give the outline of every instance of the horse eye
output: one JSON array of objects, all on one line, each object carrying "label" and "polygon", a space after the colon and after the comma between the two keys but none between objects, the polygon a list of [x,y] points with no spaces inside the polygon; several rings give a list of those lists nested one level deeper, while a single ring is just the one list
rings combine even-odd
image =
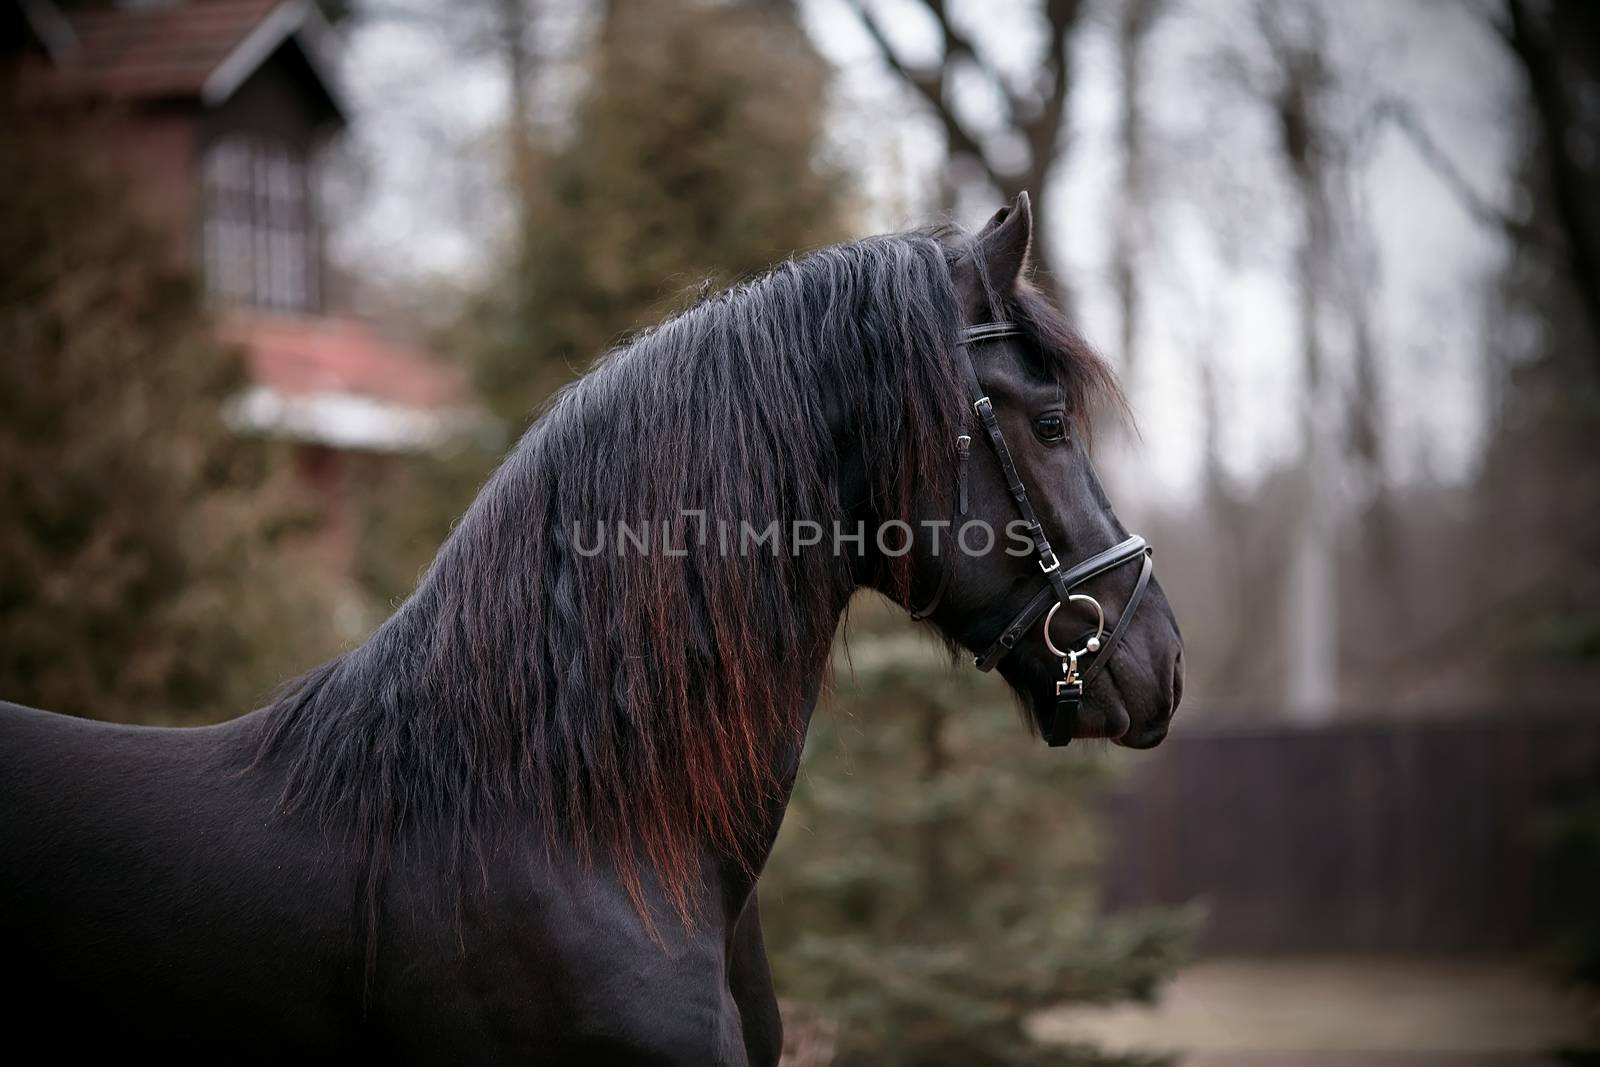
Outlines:
[{"label": "horse eye", "polygon": [[1065,420],[1061,414],[1047,414],[1035,419],[1035,432],[1043,441],[1059,441],[1065,437]]}]

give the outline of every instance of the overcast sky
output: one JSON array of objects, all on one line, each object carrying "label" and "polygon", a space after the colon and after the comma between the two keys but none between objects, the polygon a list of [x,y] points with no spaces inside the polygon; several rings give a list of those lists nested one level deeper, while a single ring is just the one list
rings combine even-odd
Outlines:
[{"label": "overcast sky", "polygon": [[[1179,3],[1151,39],[1147,96],[1155,177],[1148,206],[1155,238],[1147,254],[1144,342],[1138,379],[1128,383],[1144,439],[1141,451],[1111,464],[1126,494],[1135,480],[1117,474],[1136,467],[1147,493],[1188,499],[1197,484],[1201,422],[1196,361],[1212,358],[1224,407],[1224,457],[1230,472],[1247,481],[1294,457],[1298,447],[1299,352],[1289,277],[1296,231],[1266,109],[1217,71],[1216,56],[1227,46],[1249,49],[1252,32],[1246,0],[1199,3]],[[357,25],[347,44],[346,80],[356,114],[352,137],[369,164],[359,200],[341,210],[331,239],[334,257],[355,270],[396,280],[470,286],[492,260],[507,217],[496,192],[494,137],[506,110],[497,66],[426,20],[389,20]],[[1486,396],[1480,336],[1483,286],[1504,252],[1496,239],[1473,223],[1403,138],[1391,131],[1371,138],[1356,194],[1365,200],[1376,249],[1371,273],[1394,476],[1460,478],[1474,459]],[[1493,200],[1503,198],[1516,132],[1507,121],[1518,82],[1497,44],[1464,5],[1351,2],[1323,5],[1333,19],[1328,44],[1343,80],[1342,105],[1357,113],[1388,92],[1409,100],[1476,190]],[[863,233],[928,222],[932,173],[944,159],[938,127],[886,71],[843,0],[805,0],[805,24],[836,71],[830,151],[858,174],[864,201]],[[1093,20],[1077,41],[1070,144],[1047,237],[1078,299],[1084,332],[1109,350],[1119,331],[1108,266],[1118,164],[1113,137],[1119,94],[1109,27]],[[1042,45],[1027,2],[1009,20],[993,17],[1005,4],[956,3],[986,54],[1024,74]],[[908,59],[933,54],[938,37],[914,0],[887,0],[879,8]],[[960,221],[974,225],[997,205],[972,201]],[[980,91],[967,99],[976,120],[992,112]],[[554,33],[580,33],[582,24],[567,19]]]}]

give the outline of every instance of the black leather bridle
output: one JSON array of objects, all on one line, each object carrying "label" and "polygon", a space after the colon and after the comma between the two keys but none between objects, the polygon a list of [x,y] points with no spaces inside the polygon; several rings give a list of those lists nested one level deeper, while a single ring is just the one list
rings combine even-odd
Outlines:
[{"label": "black leather bridle", "polygon": [[[1049,584],[1027,603],[974,662],[979,670],[990,671],[1042,617],[1046,617],[1043,635],[1047,648],[1062,660],[1063,678],[1056,683],[1056,702],[1051,721],[1040,725],[1044,738],[1052,746],[1065,746],[1072,739],[1085,688],[1098,676],[1125,635],[1148,585],[1153,568],[1151,547],[1137,534],[1064,570],[1030,502],[990,400],[981,386],[969,349],[975,345],[1023,334],[1017,324],[1002,321],[966,328],[960,336],[957,362],[978,420],[997,459],[1019,513],[1027,527],[1040,567]],[[1093,596],[1072,592],[1078,586],[1136,559],[1142,560],[1141,572],[1120,616],[1107,637],[1104,610]],[[1061,606],[1077,602],[1093,605],[1098,620],[1095,629],[1083,637],[1083,648],[1061,650],[1050,636],[1050,625]],[[956,515],[949,527],[954,534],[967,510],[967,466],[972,438],[964,433],[957,438],[958,469]],[[939,607],[949,582],[952,566],[945,564],[930,599],[911,613],[918,620],[928,617]],[[1081,667],[1086,657],[1094,657],[1087,667]]]}]

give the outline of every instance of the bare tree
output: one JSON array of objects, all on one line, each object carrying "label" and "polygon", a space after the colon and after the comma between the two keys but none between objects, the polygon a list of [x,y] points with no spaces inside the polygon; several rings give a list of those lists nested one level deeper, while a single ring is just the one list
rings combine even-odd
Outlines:
[{"label": "bare tree", "polygon": [[[1553,32],[1555,17],[1550,13],[1535,13],[1525,0],[1505,0],[1505,20],[1496,27],[1525,74],[1531,105],[1539,126],[1551,197],[1562,227],[1568,276],[1589,323],[1596,365],[1600,368],[1600,249],[1591,200],[1585,195],[1581,168],[1576,158],[1574,142],[1579,131],[1578,103],[1570,98],[1561,57]],[[1593,6],[1557,2],[1555,12],[1594,30]]]},{"label": "bare tree", "polygon": [[1121,310],[1121,371],[1125,381],[1133,382],[1138,348],[1139,313],[1141,308],[1140,263],[1146,213],[1146,124],[1141,93],[1144,77],[1144,55],[1150,31],[1168,6],[1168,0],[1128,0],[1121,8],[1117,25],[1118,62],[1121,78],[1121,107],[1118,130],[1122,174],[1112,267],[1113,280]]},{"label": "bare tree", "polygon": [[[1036,15],[1043,20],[1046,44],[1042,65],[1027,85],[1020,85],[982,54],[973,39],[953,20],[946,0],[919,0],[939,29],[941,51],[938,60],[925,67],[904,59],[868,0],[849,0],[890,69],[923,100],[941,124],[950,160],[968,162],[1008,201],[1021,191],[1029,191],[1040,223],[1036,232],[1048,233],[1049,191],[1066,142],[1066,112],[1073,78],[1071,41],[1084,13],[1082,0],[1041,0]],[[975,72],[995,90],[1002,104],[1004,128],[1025,145],[1027,161],[1018,168],[1002,163],[991,145],[995,131],[977,130],[963,115],[956,97],[956,82],[964,71]],[[1051,268],[1051,253],[1043,241],[1036,242],[1032,256],[1037,276],[1064,300],[1067,288]]]},{"label": "bare tree", "polygon": [[1525,76],[1530,111],[1535,122],[1556,225],[1542,225],[1496,204],[1476,190],[1430,133],[1411,103],[1391,97],[1380,100],[1372,115],[1372,124],[1390,123],[1409,139],[1422,159],[1468,213],[1481,224],[1503,231],[1509,240],[1561,262],[1588,324],[1595,366],[1600,370],[1600,234],[1591,197],[1585,195],[1584,169],[1575,146],[1580,131],[1594,126],[1584,118],[1582,94],[1572,92],[1571,81],[1585,75],[1565,69],[1566,39],[1592,37],[1600,28],[1595,5],[1584,0],[1559,0],[1535,7],[1522,0],[1505,0],[1501,15],[1489,14],[1487,22]]},{"label": "bare tree", "polygon": [[494,43],[505,64],[508,107],[507,138],[511,169],[520,202],[526,199],[534,179],[533,107],[534,63],[529,44],[535,14],[528,0],[496,0]]},{"label": "bare tree", "polygon": [[1319,11],[1309,6],[1297,9],[1299,26],[1291,26],[1285,9],[1264,0],[1257,6],[1257,24],[1274,69],[1265,95],[1276,120],[1280,154],[1289,174],[1301,218],[1295,270],[1303,380],[1301,497],[1286,596],[1286,620],[1290,643],[1290,712],[1306,720],[1322,719],[1332,710],[1336,697],[1338,593],[1336,566],[1338,455],[1332,432],[1332,394],[1322,333],[1322,319],[1328,302],[1335,243],[1334,219],[1329,176],[1334,141],[1326,128],[1327,96],[1334,79],[1322,46],[1326,28]]}]

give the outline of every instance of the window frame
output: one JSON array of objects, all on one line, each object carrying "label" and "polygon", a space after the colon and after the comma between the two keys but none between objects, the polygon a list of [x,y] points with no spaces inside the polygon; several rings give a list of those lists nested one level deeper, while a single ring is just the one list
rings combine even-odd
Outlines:
[{"label": "window frame", "polygon": [[252,132],[223,134],[205,146],[202,163],[201,199],[203,268],[207,289],[216,299],[273,310],[310,313],[320,306],[319,252],[306,153],[287,139]]}]

